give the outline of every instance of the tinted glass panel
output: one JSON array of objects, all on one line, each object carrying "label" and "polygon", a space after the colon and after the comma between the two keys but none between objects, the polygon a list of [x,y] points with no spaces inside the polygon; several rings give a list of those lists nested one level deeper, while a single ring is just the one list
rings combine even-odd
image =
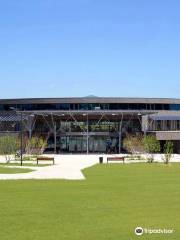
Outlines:
[{"label": "tinted glass panel", "polygon": [[138,104],[129,104],[129,109],[132,110],[138,110]]},{"label": "tinted glass panel", "polygon": [[155,110],[163,110],[163,104],[155,104]]},{"label": "tinted glass panel", "polygon": [[119,109],[119,104],[114,103],[116,104],[111,103],[110,105],[109,103],[109,109],[111,110],[115,110]]},{"label": "tinted glass panel", "polygon": [[100,104],[100,108],[104,110],[108,110],[109,108],[109,104],[107,104],[103,103],[105,104]]},{"label": "tinted glass panel", "polygon": [[69,110],[70,106],[70,104],[66,103],[61,103],[63,104],[58,104],[58,109],[61,110]]},{"label": "tinted glass panel", "polygon": [[168,104],[164,104],[164,110],[169,110],[170,109],[170,105]]},{"label": "tinted glass panel", "polygon": [[180,110],[180,104],[170,104],[170,110]]},{"label": "tinted glass panel", "polygon": [[82,110],[88,110],[88,104],[79,104],[79,109]]}]

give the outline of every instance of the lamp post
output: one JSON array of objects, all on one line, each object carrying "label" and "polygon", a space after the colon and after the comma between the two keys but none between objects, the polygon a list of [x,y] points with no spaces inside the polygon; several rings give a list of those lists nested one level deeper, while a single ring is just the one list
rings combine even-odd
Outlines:
[{"label": "lamp post", "polygon": [[[88,113],[87,115],[87,126],[86,139],[87,137],[86,141],[87,140],[86,142],[87,146],[86,144],[87,150],[87,154],[89,154],[89,122]],[[85,115],[84,114],[84,116],[85,116]]]},{"label": "lamp post", "polygon": [[119,137],[119,150],[118,148],[119,155],[121,153],[122,143],[122,131],[123,117],[123,112],[121,115],[121,120],[119,124],[119,135],[118,133]]},{"label": "lamp post", "polygon": [[[20,163],[22,167],[23,159],[23,115],[21,110],[20,117]],[[15,107],[10,107],[10,110],[15,111],[18,115],[18,112],[17,112]]]},{"label": "lamp post", "polygon": [[57,152],[57,141],[56,136],[57,138],[56,134],[57,136],[57,131],[56,122],[54,122],[54,154],[58,153]]},{"label": "lamp post", "polygon": [[23,157],[23,115],[21,111],[21,125],[20,129],[21,127],[20,131],[21,135],[20,133],[21,138],[21,142],[20,146],[21,148],[20,153],[20,157],[21,165],[22,167]]}]

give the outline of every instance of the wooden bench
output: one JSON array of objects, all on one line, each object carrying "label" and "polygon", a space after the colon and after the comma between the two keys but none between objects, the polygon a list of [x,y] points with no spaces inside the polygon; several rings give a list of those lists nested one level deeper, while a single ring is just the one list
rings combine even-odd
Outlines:
[{"label": "wooden bench", "polygon": [[39,163],[39,161],[52,161],[53,163],[54,164],[55,164],[54,159],[54,157],[37,157],[37,166]]},{"label": "wooden bench", "polygon": [[123,161],[124,164],[125,160],[125,157],[108,157],[107,159],[107,163],[110,161]]}]

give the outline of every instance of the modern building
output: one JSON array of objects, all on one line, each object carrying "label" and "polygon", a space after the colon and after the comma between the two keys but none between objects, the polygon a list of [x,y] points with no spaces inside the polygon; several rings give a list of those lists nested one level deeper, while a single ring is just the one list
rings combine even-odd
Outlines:
[{"label": "modern building", "polygon": [[137,135],[138,134],[147,134],[151,133],[156,135],[157,139],[162,143],[166,140],[173,140],[176,152],[179,152],[180,146],[180,99],[156,98],[108,98],[89,96],[91,97],[73,98],[54,98],[20,99],[0,99],[0,134],[19,134],[21,127],[21,123],[23,123],[23,134],[29,137],[33,135],[44,136],[47,140],[48,146],[46,151],[53,151],[63,153],[95,153],[99,152],[106,153],[119,153],[124,151],[122,144],[123,138],[129,134]]}]

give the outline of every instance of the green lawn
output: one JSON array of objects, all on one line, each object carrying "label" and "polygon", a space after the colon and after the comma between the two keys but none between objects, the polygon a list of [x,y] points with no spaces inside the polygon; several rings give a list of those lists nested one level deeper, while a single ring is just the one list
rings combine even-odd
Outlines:
[{"label": "green lawn", "polygon": [[[119,164],[97,165],[84,171],[87,178],[85,181],[41,180],[0,181],[0,239],[5,240],[77,240],[130,240],[139,239],[148,240],[155,239],[159,240],[168,239],[180,240],[180,164],[174,164],[169,166],[157,164],[142,164]],[[176,232],[171,235],[144,235],[139,237],[134,235],[134,228],[138,226],[156,228],[173,228]]]},{"label": "green lawn", "polygon": [[[0,166],[0,174],[9,174],[24,173],[25,173],[33,171],[31,169],[21,168],[11,168]],[[0,191],[0,193],[1,195],[2,193]],[[0,183],[1,185],[1,181]],[[0,189],[1,190],[1,187]]]}]

